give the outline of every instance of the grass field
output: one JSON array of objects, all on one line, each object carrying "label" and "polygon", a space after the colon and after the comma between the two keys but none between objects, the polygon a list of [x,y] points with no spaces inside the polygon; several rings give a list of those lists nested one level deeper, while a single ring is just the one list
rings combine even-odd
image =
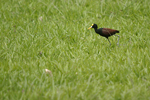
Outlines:
[{"label": "grass field", "polygon": [[[1,0],[0,7],[0,86],[0,100],[78,100],[150,100],[150,5],[149,0]],[[93,29],[89,30],[88,29],[94,22],[100,27],[110,28],[119,30],[120,40],[120,47],[117,46],[117,37],[113,36],[109,38],[112,44],[110,47],[107,39],[96,34]],[[51,70],[52,76],[45,72],[45,68]]]}]

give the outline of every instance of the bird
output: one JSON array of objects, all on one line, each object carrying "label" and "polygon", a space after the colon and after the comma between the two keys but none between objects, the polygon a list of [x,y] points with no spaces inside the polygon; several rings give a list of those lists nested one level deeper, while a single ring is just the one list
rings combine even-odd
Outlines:
[{"label": "bird", "polygon": [[113,35],[118,36],[118,41],[117,45],[119,45],[119,42],[120,36],[115,34],[120,32],[119,31],[114,29],[106,28],[99,28],[99,30],[97,24],[92,24],[92,26],[87,29],[89,29],[94,28],[95,32],[101,36],[106,37],[108,40],[111,46],[111,43],[108,37],[112,36]]}]

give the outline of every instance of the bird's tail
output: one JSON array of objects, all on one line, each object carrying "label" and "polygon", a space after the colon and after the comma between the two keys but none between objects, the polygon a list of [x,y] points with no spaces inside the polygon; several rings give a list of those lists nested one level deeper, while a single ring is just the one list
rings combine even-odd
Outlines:
[{"label": "bird's tail", "polygon": [[117,31],[116,29],[116,33],[119,33],[118,29]]}]

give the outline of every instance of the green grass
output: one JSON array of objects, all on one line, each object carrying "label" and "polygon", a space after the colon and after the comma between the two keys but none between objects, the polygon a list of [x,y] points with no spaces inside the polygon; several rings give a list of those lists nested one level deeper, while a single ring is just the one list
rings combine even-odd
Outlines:
[{"label": "green grass", "polygon": [[[26,99],[35,100],[146,100],[150,99],[150,31],[150,12],[149,14],[150,4],[149,0],[93,0],[95,1],[87,0],[36,0],[1,0],[0,7],[0,62],[0,100],[28,100]],[[93,29],[87,31],[87,28],[91,26],[92,23],[96,23],[100,27],[116,29],[120,31],[120,47],[117,46],[117,37],[113,36],[109,38],[112,44],[110,47],[107,39],[96,34]],[[48,69],[52,71],[53,77],[46,74],[44,69]]]}]

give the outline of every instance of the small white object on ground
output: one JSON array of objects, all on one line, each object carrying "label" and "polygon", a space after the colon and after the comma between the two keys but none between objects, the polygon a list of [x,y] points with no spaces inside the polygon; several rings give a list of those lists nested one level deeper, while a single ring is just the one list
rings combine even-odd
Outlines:
[{"label": "small white object on ground", "polygon": [[50,74],[50,76],[53,76],[51,71],[47,69],[45,69],[45,72]]}]

